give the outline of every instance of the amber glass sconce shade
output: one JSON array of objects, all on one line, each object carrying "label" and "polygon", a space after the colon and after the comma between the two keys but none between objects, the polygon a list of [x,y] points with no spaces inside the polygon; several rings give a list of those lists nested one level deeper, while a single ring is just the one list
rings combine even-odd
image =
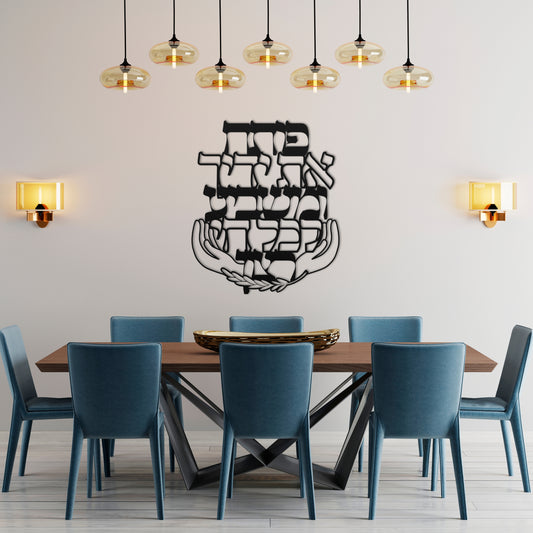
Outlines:
[{"label": "amber glass sconce shade", "polygon": [[494,227],[498,221],[506,221],[506,211],[516,210],[517,188],[517,184],[513,182],[491,182],[487,183],[481,182],[469,182],[469,209],[473,211],[478,211],[480,220],[489,228]]},{"label": "amber glass sconce shade", "polygon": [[16,210],[25,210],[27,214],[27,221],[31,221],[36,222],[39,227],[43,228],[47,226],[49,222],[53,220],[53,211],[64,209],[64,184],[56,182],[16,182]]}]

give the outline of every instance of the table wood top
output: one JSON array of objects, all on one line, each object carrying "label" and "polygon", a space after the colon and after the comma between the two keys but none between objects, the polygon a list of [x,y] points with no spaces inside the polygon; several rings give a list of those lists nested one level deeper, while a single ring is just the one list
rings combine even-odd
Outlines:
[{"label": "table wood top", "polygon": [[[371,343],[338,342],[326,350],[315,352],[313,371],[318,372],[371,372]],[[194,342],[184,342],[180,343],[162,343],[162,372],[220,372],[219,354],[203,348]],[[64,345],[52,353],[35,363],[41,372],[68,372],[67,345]],[[491,372],[498,363],[466,344],[465,372]]]}]

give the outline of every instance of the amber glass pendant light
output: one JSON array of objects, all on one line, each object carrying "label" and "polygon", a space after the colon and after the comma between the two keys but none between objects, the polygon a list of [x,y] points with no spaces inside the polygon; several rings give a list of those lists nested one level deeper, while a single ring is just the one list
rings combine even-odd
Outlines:
[{"label": "amber glass pendant light", "polygon": [[104,87],[112,89],[120,89],[125,94],[130,90],[146,88],[149,85],[151,78],[150,74],[141,68],[130,65],[127,59],[127,51],[126,44],[127,40],[126,23],[126,0],[124,0],[124,61],[120,65],[104,70],[100,76],[100,80]]},{"label": "amber glass pendant light", "polygon": [[222,59],[222,37],[221,0],[219,0],[219,59],[218,63],[211,67],[205,68],[197,72],[195,79],[197,84],[202,88],[209,89],[216,89],[220,93],[228,89],[234,89],[242,87],[245,81],[245,74],[240,70],[236,68],[227,66]]},{"label": "amber glass pendant light", "polygon": [[267,21],[266,36],[263,41],[254,43],[246,47],[243,52],[244,59],[249,63],[254,64],[263,64],[268,70],[272,64],[273,66],[287,63],[292,58],[292,51],[288,46],[278,42],[273,41],[270,37],[269,32],[269,26],[270,10],[269,8],[270,0],[267,0]]},{"label": "amber glass pendant light", "polygon": [[191,44],[181,41],[176,37],[175,24],[176,19],[175,0],[172,0],[173,10],[173,33],[171,39],[153,46],[150,50],[149,54],[152,61],[157,64],[170,66],[175,70],[177,66],[181,66],[194,63],[198,59],[199,55],[197,48]]},{"label": "amber glass pendant light", "polygon": [[353,41],[339,46],[335,52],[335,57],[340,63],[350,65],[356,65],[360,69],[364,66],[373,65],[379,63],[383,59],[384,51],[379,45],[367,41],[362,37],[361,28],[361,0],[359,0],[359,36]]},{"label": "amber glass pendant light", "polygon": [[313,0],[314,37],[314,61],[309,65],[296,70],[291,74],[290,79],[293,86],[300,89],[305,89],[312,90],[315,94],[320,90],[333,88],[337,86],[340,80],[340,76],[338,72],[332,68],[323,66],[317,61],[316,54],[316,0]]},{"label": "amber glass pendant light", "polygon": [[416,66],[410,61],[410,40],[409,17],[409,0],[407,0],[407,60],[402,66],[391,69],[384,74],[383,81],[386,86],[393,89],[402,89],[409,94],[411,90],[426,88],[430,86],[433,80],[433,76],[431,72],[424,68]]}]

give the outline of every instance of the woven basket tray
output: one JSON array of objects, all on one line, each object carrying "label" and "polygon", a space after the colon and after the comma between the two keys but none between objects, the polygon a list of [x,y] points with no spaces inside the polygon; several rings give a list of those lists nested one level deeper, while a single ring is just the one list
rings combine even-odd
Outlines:
[{"label": "woven basket tray", "polygon": [[295,342],[310,342],[314,344],[315,351],[324,350],[336,343],[340,335],[339,328],[318,331],[295,333],[254,333],[234,332],[202,330],[193,332],[196,343],[205,348],[218,352],[220,343],[225,342],[263,344],[294,343]]}]

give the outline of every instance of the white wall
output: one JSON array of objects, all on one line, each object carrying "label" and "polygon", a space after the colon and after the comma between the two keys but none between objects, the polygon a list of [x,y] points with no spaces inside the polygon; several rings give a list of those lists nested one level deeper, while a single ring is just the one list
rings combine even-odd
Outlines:
[{"label": "white wall", "polygon": [[[384,63],[362,71],[335,64],[334,48],[356,37],[355,0],[318,0],[318,60],[341,71],[341,85],[327,94],[304,94],[289,85],[289,73],[312,60],[312,4],[310,0],[271,0],[271,36],[292,46],[295,55],[291,64],[268,72],[244,63],[241,49],[264,36],[264,1],[224,0],[224,62],[245,70],[248,82],[240,91],[221,95],[197,88],[194,73],[218,61],[216,0],[196,0],[185,10],[178,0],[178,37],[200,48],[198,64],[174,71],[150,63],[148,48],[171,37],[170,1],[128,1],[128,60],[153,74],[150,88],[126,95],[103,89],[98,80],[101,71],[122,61],[122,2],[105,0],[6,0],[0,4],[0,105],[2,109],[0,133],[0,227],[2,288],[0,325],[20,324],[31,363],[68,341],[109,340],[108,318],[114,314],[184,314],[188,341],[194,329],[225,329],[230,314],[303,314],[308,330],[339,327],[346,341],[349,314],[421,314],[424,318],[424,340],[463,340],[501,363],[513,324],[533,325],[530,239],[533,227],[531,146],[533,139],[530,22],[533,18],[533,4],[524,0],[505,5],[495,0],[412,1],[411,59],[434,72],[435,82],[429,90],[406,95],[386,89],[381,80],[384,71],[405,61],[405,3],[395,0],[364,1],[363,35],[386,48]],[[330,195],[330,215],[339,221],[342,238],[339,256],[331,266],[278,294],[247,294],[198,264],[191,251],[191,224],[208,209],[202,189],[213,176],[211,168],[197,166],[198,151],[221,153],[225,142],[222,121],[304,121],[311,130],[311,151],[334,153],[336,184]],[[65,210],[44,230],[26,222],[22,213],[15,211],[15,181],[44,178],[65,181]],[[517,180],[519,209],[489,231],[466,209],[468,180]],[[67,375],[42,374],[32,367],[40,395],[69,395]],[[500,369],[491,374],[466,375],[465,395],[493,395]],[[0,429],[8,428],[11,401],[6,379],[0,374]],[[529,376],[522,394],[525,425],[532,430],[533,396]],[[347,404],[321,428],[343,429],[347,419]],[[322,375],[314,379],[317,397],[342,376]],[[186,414],[190,428],[210,427],[191,407]],[[201,385],[217,389],[217,375],[199,378]]]}]

